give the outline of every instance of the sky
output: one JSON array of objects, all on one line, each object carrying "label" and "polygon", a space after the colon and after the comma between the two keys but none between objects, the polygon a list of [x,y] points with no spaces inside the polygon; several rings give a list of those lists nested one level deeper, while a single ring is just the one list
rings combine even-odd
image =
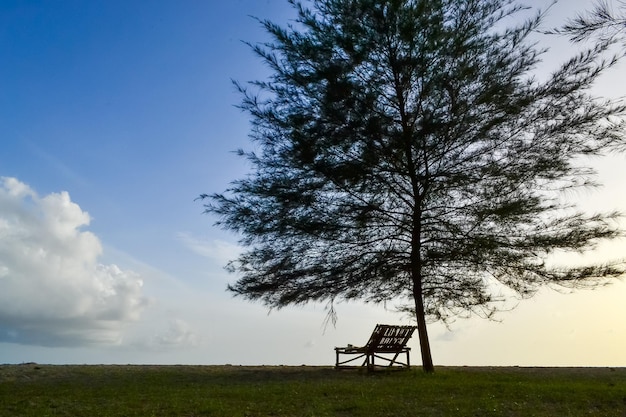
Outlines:
[{"label": "sky", "polygon": [[[237,278],[222,268],[239,253],[238,237],[213,226],[216,219],[204,214],[199,194],[225,191],[230,182],[245,175],[250,167],[232,151],[248,147],[249,119],[236,106],[241,99],[231,82],[263,79],[269,72],[243,41],[258,42],[268,39],[254,16],[285,24],[295,15],[284,0],[78,1],[5,1],[0,2],[0,341],[0,363],[155,364],[333,365],[335,346],[364,344],[376,323],[411,324],[411,319],[384,306],[344,303],[335,305],[340,318],[335,327],[324,325],[326,305],[318,304],[274,310],[233,297],[225,287]],[[460,319],[447,328],[437,323],[428,327],[435,365],[626,366],[626,282],[620,281],[600,289],[567,293],[547,289],[497,316],[498,320]],[[587,211],[625,210],[626,155],[616,155],[588,162],[597,168],[604,187],[575,195]],[[595,91],[600,97],[626,97],[625,64],[606,74]],[[548,22],[557,25],[590,5],[586,0],[563,0],[551,9]],[[598,260],[626,257],[626,244],[623,240],[602,246],[587,259]],[[565,39],[551,39],[545,67],[562,62],[571,47]],[[419,343],[414,337],[412,363],[419,363]],[[550,1],[537,0],[534,4],[545,5]]]}]

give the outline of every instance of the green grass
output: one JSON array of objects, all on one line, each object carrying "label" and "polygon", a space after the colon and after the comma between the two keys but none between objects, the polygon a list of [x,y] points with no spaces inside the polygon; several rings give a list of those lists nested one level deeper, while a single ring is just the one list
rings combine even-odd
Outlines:
[{"label": "green grass", "polygon": [[209,416],[494,416],[626,416],[626,368],[438,368],[434,375],[423,374],[420,370],[369,373],[356,370],[338,371],[325,367],[159,366],[58,366],[27,364],[0,366],[0,416],[90,416],[182,416],[186,417]]}]

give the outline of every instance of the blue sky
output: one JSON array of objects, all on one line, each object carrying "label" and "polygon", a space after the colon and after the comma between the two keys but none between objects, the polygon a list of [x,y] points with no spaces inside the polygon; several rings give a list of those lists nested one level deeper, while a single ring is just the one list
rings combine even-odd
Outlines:
[{"label": "blue sky", "polygon": [[[186,1],[40,1],[5,1],[0,4],[0,201],[0,362],[79,363],[332,364],[334,346],[363,343],[376,322],[407,323],[408,319],[379,307],[340,303],[338,327],[323,329],[324,305],[274,311],[233,298],[224,289],[232,279],[221,267],[237,253],[236,238],[212,226],[214,219],[202,214],[202,203],[194,200],[201,193],[222,191],[249,168],[230,151],[247,146],[248,118],[235,107],[240,98],[229,80],[263,79],[268,70],[241,41],[261,42],[266,36],[251,15],[284,23],[294,14],[285,0]],[[545,291],[500,317],[501,323],[462,319],[450,329],[431,325],[434,361],[439,364],[601,365],[626,366],[625,285],[620,283],[603,289],[566,295]],[[616,156],[596,163],[606,187],[596,192],[577,196],[588,209],[626,209],[623,191],[624,157]],[[621,65],[598,86],[598,94],[614,97],[626,95]],[[550,20],[557,23],[590,5],[587,0],[562,1],[551,11]],[[594,257],[622,257],[626,251],[623,241],[601,249]],[[564,43],[554,45],[550,59],[559,62]]]}]

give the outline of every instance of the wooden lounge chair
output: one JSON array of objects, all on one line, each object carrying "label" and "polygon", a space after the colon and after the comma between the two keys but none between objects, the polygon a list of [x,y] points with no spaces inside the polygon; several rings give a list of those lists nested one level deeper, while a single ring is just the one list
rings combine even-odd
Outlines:
[{"label": "wooden lounge chair", "polygon": [[[404,326],[384,325],[378,324],[375,328],[366,345],[362,347],[357,347],[350,345],[346,347],[336,347],[336,368],[354,368],[356,363],[363,359],[361,367],[365,366],[370,370],[376,366],[397,367],[410,368],[410,360],[409,356],[410,348],[406,345],[416,328],[415,326]],[[400,354],[406,354],[406,359],[404,362],[399,359]],[[381,360],[382,365],[375,365],[375,359]],[[346,355],[350,358],[341,358],[342,355]]]}]

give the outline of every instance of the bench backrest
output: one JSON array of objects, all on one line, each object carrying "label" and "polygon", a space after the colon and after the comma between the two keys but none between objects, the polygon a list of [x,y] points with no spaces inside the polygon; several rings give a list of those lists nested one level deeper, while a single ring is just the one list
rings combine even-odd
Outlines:
[{"label": "bench backrest", "polygon": [[405,326],[383,325],[378,324],[371,335],[369,340],[365,346],[366,351],[371,352],[399,352],[404,348],[411,337],[416,328],[415,326]]}]

